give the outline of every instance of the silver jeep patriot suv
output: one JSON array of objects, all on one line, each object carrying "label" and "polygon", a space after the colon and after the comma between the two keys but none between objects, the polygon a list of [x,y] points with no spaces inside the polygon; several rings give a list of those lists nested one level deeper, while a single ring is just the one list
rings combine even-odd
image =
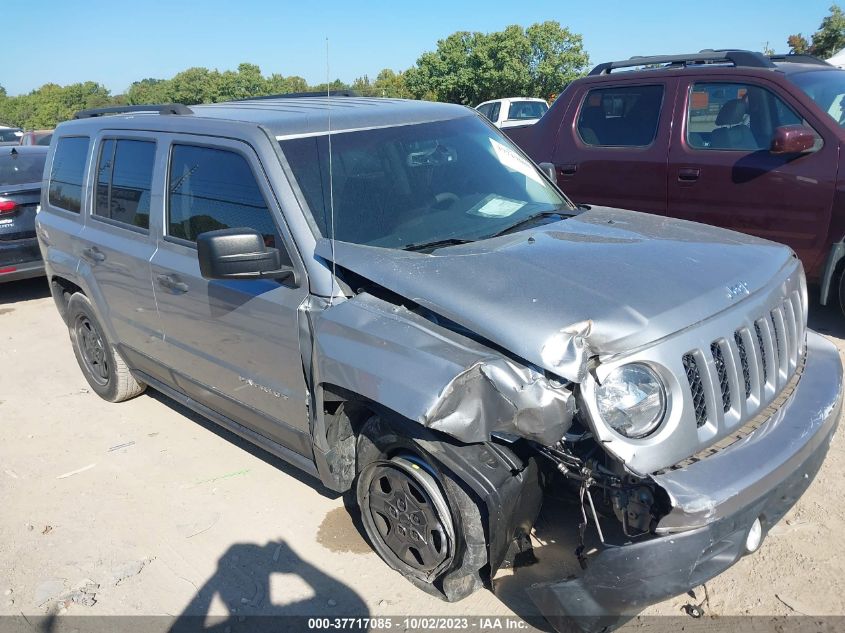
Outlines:
[{"label": "silver jeep patriot suv", "polygon": [[572,531],[580,530],[580,575],[527,588],[534,602],[556,627],[573,615],[584,628],[601,628],[616,617],[699,585],[753,550],[811,482],[825,457],[839,417],[843,370],[835,347],[807,327],[807,292],[802,266],[789,247],[699,224],[610,208],[574,206],[546,174],[475,112],[460,106],[387,99],[299,96],[186,107],[178,104],[85,111],[58,127],[48,155],[37,232],[56,304],[66,323],[80,368],[95,392],[113,403],[135,397],[149,385],[311,474],[333,491],[355,490],[368,539],[385,562],[421,588],[453,601],[481,588],[526,543],[541,504],[572,498]]}]

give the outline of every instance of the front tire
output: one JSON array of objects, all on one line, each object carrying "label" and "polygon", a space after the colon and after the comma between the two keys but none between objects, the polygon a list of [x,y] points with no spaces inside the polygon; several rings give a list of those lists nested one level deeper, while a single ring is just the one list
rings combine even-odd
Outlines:
[{"label": "front tire", "polygon": [[487,551],[481,512],[461,481],[429,457],[413,440],[401,436],[377,416],[372,416],[364,426],[359,437],[358,450],[358,475],[355,488],[364,528],[369,541],[373,548],[386,563],[424,591],[450,602],[461,600],[483,586],[482,569],[487,565]]},{"label": "front tire", "polygon": [[92,390],[108,402],[121,402],[132,398],[143,392],[147,386],[135,378],[122,358],[108,339],[87,297],[78,291],[70,297],[67,306],[67,323],[74,353],[81,370]]}]

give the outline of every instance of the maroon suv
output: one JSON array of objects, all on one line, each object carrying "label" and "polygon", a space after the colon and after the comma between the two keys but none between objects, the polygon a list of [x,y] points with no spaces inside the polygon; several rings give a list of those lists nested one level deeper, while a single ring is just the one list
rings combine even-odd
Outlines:
[{"label": "maroon suv", "polygon": [[559,184],[576,202],[621,207],[713,224],[789,244],[803,261],[809,280],[821,283],[821,303],[839,300],[845,310],[845,173],[840,173],[840,155],[845,137],[845,72],[812,57],[795,55],[769,57],[751,51],[705,51],[689,55],[646,57],[600,64],[588,76],[570,84],[538,124],[505,130],[538,163],[553,163]]}]

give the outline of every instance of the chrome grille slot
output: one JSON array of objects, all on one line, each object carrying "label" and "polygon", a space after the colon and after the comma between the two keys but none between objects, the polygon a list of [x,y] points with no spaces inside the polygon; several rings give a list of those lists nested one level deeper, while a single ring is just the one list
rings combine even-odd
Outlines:
[{"label": "chrome grille slot", "polygon": [[771,312],[771,318],[773,325],[773,335],[776,342],[778,374],[777,389],[781,388],[785,383],[789,365],[789,351],[786,336],[786,329],[783,314],[781,307],[776,307]]},{"label": "chrome grille slot", "polygon": [[766,350],[760,324],[756,322],[754,326],[756,335],[758,348],[757,349],[759,356],[762,378],[762,382],[765,384],[768,380],[768,367]]},{"label": "chrome grille slot", "polygon": [[723,353],[719,343],[714,341],[711,345],[711,352],[717,373],[721,394],[721,401],[724,412],[728,412],[731,407],[731,395],[727,369]]},{"label": "chrome grille slot", "polygon": [[741,330],[737,330],[734,334],[734,339],[738,350],[744,384],[746,400],[751,396],[751,375],[749,366],[749,362]]},{"label": "chrome grille slot", "polygon": [[701,376],[695,356],[691,352],[683,356],[682,361],[690,388],[694,407],[697,427],[702,427],[707,421],[707,409],[704,388],[702,382]]}]

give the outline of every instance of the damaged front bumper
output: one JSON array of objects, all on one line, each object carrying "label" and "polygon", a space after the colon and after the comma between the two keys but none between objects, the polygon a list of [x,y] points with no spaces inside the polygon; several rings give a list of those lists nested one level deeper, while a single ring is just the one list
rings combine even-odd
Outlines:
[{"label": "damaged front bumper", "polygon": [[779,410],[752,434],[721,451],[684,468],[651,476],[669,495],[673,510],[658,523],[658,535],[646,541],[602,549],[590,562],[582,576],[531,587],[528,594],[551,624],[560,631],[574,623],[586,631],[600,630],[617,625],[652,603],[683,593],[723,572],[746,553],[746,538],[753,523],[759,518],[765,532],[777,522],[806,490],[822,464],[838,423],[842,402],[842,367],[836,347],[819,335],[808,330],[806,362],[801,380]]}]

